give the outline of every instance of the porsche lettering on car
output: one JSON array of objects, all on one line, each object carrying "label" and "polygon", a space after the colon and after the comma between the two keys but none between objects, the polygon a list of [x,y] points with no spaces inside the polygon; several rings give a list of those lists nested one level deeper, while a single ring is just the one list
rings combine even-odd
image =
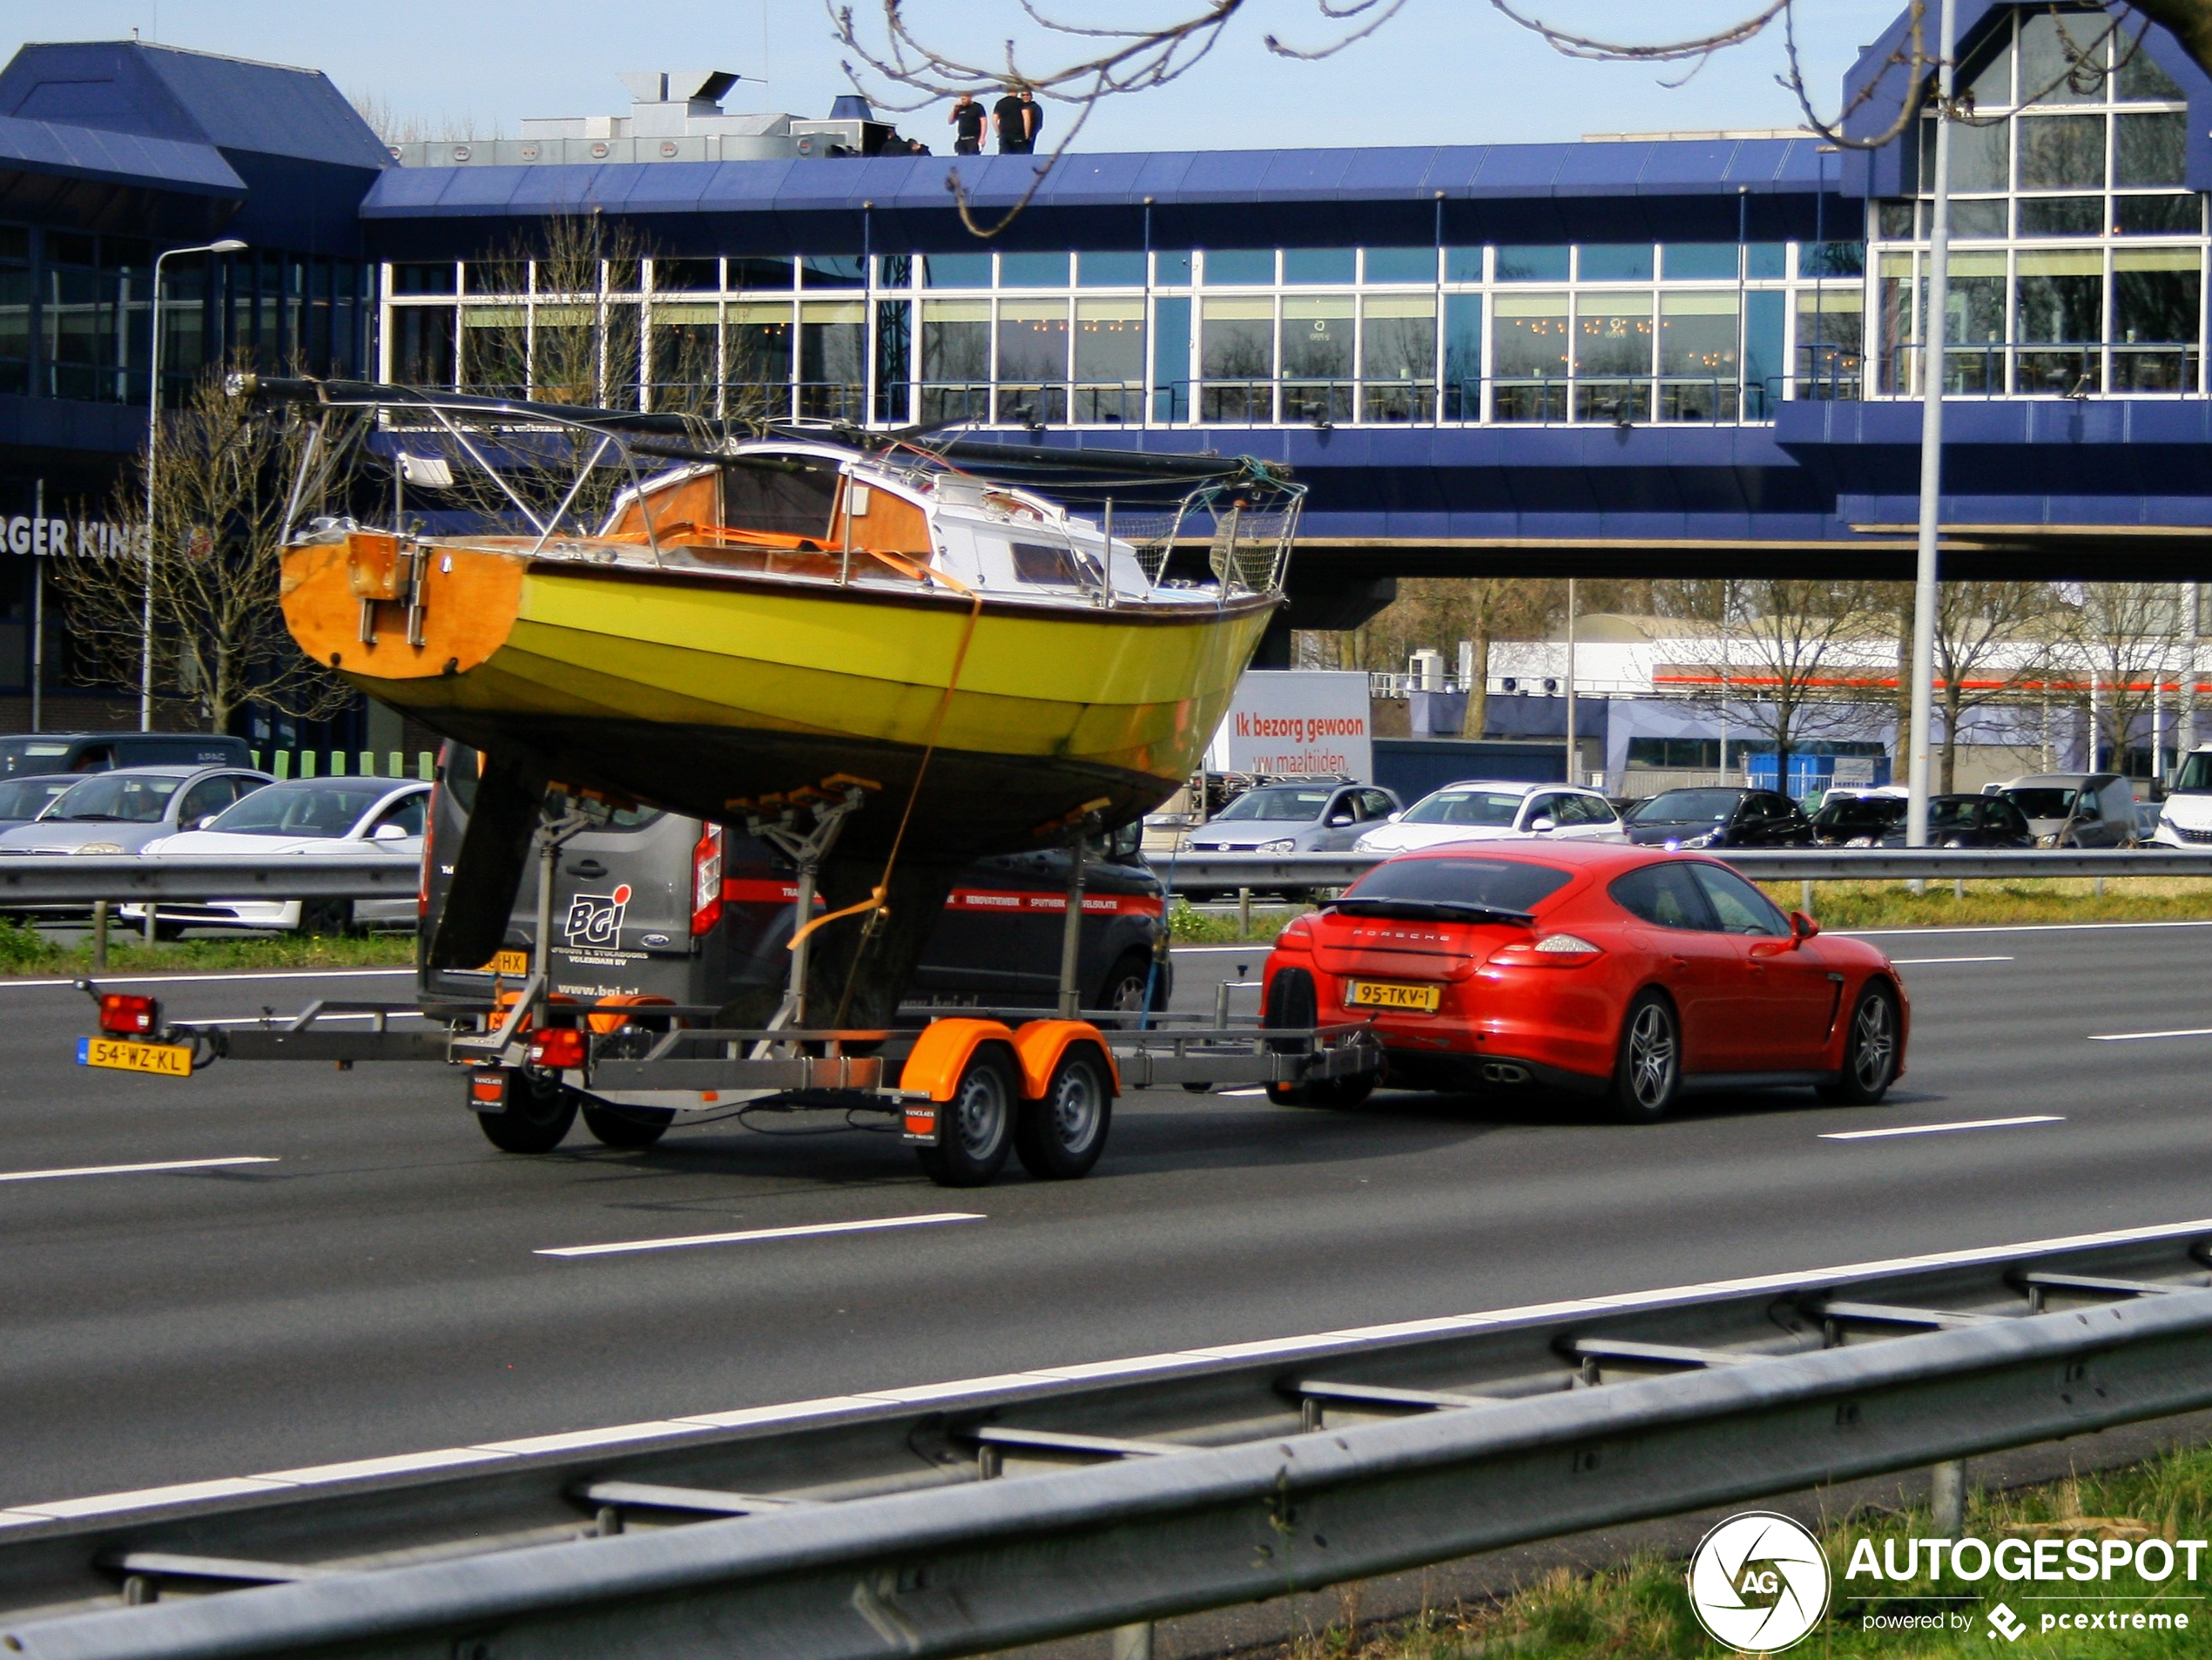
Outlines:
[{"label": "porsche lettering on car", "polygon": [[[1811,918],[1783,912],[1722,861],[1692,854],[1589,842],[1456,845],[1408,854],[1376,867],[1337,900],[1293,921],[1278,938],[1264,970],[1264,1023],[1285,1029],[1366,1021],[1386,1055],[1388,1082],[1417,1088],[1486,1090],[1539,1086],[1608,1100],[1616,1115],[1633,1122],[1662,1118],[1684,1090],[1733,1084],[1811,1085],[1832,1102],[1865,1104],[1878,1101],[1904,1070],[1909,1007],[1894,966],[1865,941],[1823,935]],[[1372,1083],[1365,1078],[1272,1090],[1278,1102],[1353,1105]]]}]

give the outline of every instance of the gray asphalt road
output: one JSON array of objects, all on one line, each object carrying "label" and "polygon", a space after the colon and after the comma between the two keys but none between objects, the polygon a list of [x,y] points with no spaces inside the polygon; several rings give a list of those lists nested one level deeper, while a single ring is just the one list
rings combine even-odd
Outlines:
[{"label": "gray asphalt road", "polygon": [[[71,1063],[86,1006],[70,990],[0,983],[0,1506],[1403,1319],[2212,1215],[2212,1133],[2202,1082],[2212,1065],[2212,926],[1889,935],[1916,1005],[1912,1073],[1879,1109],[1825,1108],[1806,1090],[1704,1098],[1669,1124],[1627,1129],[1558,1108],[1387,1094],[1353,1115],[1274,1109],[1260,1098],[1150,1092],[1122,1102],[1104,1161],[1084,1183],[1042,1184],[1015,1172],[980,1194],[934,1188],[894,1137],[819,1123],[760,1135],[728,1123],[678,1130],[649,1151],[610,1152],[583,1137],[543,1159],[496,1154],[459,1105],[459,1082],[437,1069],[226,1063],[185,1083],[88,1072]],[[180,1016],[246,1015],[324,995],[403,994],[406,978],[176,984],[164,989]],[[549,1248],[951,1212],[982,1219],[574,1258],[536,1254]],[[1264,958],[1251,949],[1183,954],[1181,1002],[1210,1005],[1211,982]],[[269,1162],[10,1180],[24,1173],[154,1162],[250,1158]],[[1839,1141],[1834,1134],[2031,1116],[2046,1122]]]}]

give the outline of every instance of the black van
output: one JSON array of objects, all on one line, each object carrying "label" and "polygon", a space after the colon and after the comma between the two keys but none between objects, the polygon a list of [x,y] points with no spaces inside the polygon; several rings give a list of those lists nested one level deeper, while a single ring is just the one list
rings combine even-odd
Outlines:
[{"label": "black van", "polygon": [[[550,993],[583,1001],[643,996],[718,1007],[751,992],[772,1008],[786,982],[796,890],[792,868],[759,840],[657,809],[617,811],[606,825],[578,833],[562,847],[553,894]],[[1068,874],[1065,847],[980,860],[963,874],[930,938],[908,1002],[1049,1009],[1056,1000]],[[1094,844],[1088,856],[1079,974],[1083,1008],[1127,1011],[1165,1008],[1170,989],[1170,966],[1163,952],[1165,887],[1143,860],[1140,824]],[[536,902],[536,860],[522,883],[499,956],[476,971],[421,971],[421,1006],[434,1017],[475,1011],[489,1002],[496,973],[511,990],[531,961]],[[448,743],[442,752],[432,802],[422,940],[427,943],[442,906],[478,778],[475,751]]]},{"label": "black van", "polygon": [[125,766],[214,765],[252,768],[256,763],[245,739],[219,733],[108,732],[38,733],[0,738],[0,776],[101,772]]}]

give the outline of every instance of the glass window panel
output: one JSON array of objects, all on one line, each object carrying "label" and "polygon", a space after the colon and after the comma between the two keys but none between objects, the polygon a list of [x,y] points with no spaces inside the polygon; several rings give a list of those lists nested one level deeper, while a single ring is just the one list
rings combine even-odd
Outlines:
[{"label": "glass window panel", "polygon": [[[2000,118],[1985,125],[1969,122],[1956,123],[1952,129],[1952,188],[1955,192],[2001,192],[2011,188],[2010,153],[2011,124]],[[1931,118],[1920,123],[1920,176],[1925,186],[1933,177],[1934,121]],[[2070,122],[2082,118],[2066,118]],[[2101,170],[2096,182],[2101,182]]]},{"label": "glass window panel", "polygon": [[2101,233],[2105,198],[2098,196],[2022,199],[2019,205],[2020,235],[2024,236],[2093,236]]},{"label": "glass window panel", "polygon": [[929,253],[921,256],[923,286],[929,287],[962,287],[989,288],[992,281],[992,257],[988,253]]},{"label": "glass window panel", "polygon": [[1959,78],[1962,89],[1978,108],[1986,110],[2007,108],[2013,102],[2013,31],[2007,22],[1997,30],[1962,61]]},{"label": "glass window panel", "polygon": [[0,225],[0,259],[28,261],[30,255],[30,234],[28,227]]},{"label": "glass window panel", "polygon": [[1206,300],[1202,312],[1200,344],[1201,377],[1207,380],[1271,379],[1274,371],[1274,325],[1272,300],[1258,299]]},{"label": "glass window panel", "polygon": [[1865,246],[1855,241],[1804,242],[1799,248],[1798,275],[1809,279],[1862,276],[1865,269]]},{"label": "glass window panel", "polygon": [[999,305],[997,336],[997,380],[1002,383],[1060,382],[1067,379],[1070,339],[1069,303],[1062,301],[1003,301]]},{"label": "glass window panel", "polygon": [[[1369,386],[1366,404],[1366,420],[1433,419],[1433,400],[1431,389],[1436,371],[1436,307],[1433,294],[1369,297],[1362,301],[1362,376]],[[1454,296],[1464,300],[1475,296]]]},{"label": "glass window panel", "polygon": [[1786,370],[1784,350],[1786,294],[1777,291],[1753,292],[1745,297],[1743,381],[1744,387],[1743,417],[1751,421],[1773,418],[1773,404],[1779,395],[1780,378]]},{"label": "glass window panel", "polygon": [[2115,117],[2114,184],[2119,187],[2176,186],[2184,184],[2188,117],[2184,111],[2142,113],[2122,113]]},{"label": "glass window panel", "polygon": [[1204,280],[1207,286],[1269,285],[1275,281],[1275,255],[1273,250],[1208,250],[1204,252]]},{"label": "glass window panel", "polygon": [[1194,253],[1184,251],[1157,253],[1153,257],[1156,286],[1170,287],[1190,287],[1193,278]]},{"label": "glass window panel", "polygon": [[2105,184],[2106,118],[2100,115],[2030,115],[2016,118],[2020,152],[2020,188],[2023,190],[2099,189]]},{"label": "glass window panel", "polygon": [[875,285],[880,288],[905,289],[913,287],[915,265],[918,256],[911,254],[888,254],[875,256]]},{"label": "glass window panel", "polygon": [[1153,386],[1155,389],[1153,419],[1163,422],[1186,421],[1190,414],[1189,385],[1191,339],[1191,300],[1185,296],[1158,300],[1154,306]]},{"label": "glass window panel", "polygon": [[806,255],[799,261],[801,287],[808,288],[853,288],[865,287],[866,272],[862,256],[855,255]]},{"label": "glass window panel", "polygon": [[2006,233],[2008,203],[2005,199],[1955,200],[1952,205],[1952,236],[1962,240],[2003,239]]},{"label": "glass window panel", "polygon": [[1353,374],[1354,302],[1352,295],[1291,296],[1284,301],[1282,338],[1282,375],[1285,379],[1350,380]]},{"label": "glass window panel", "polygon": [[968,300],[931,300],[922,301],[921,376],[923,385],[921,419],[927,422],[988,419],[990,366],[991,303],[985,299]]},{"label": "glass window panel", "polygon": [[1946,334],[1947,341],[1954,345],[2001,342],[2005,337],[2006,256],[2001,252],[1954,254],[1951,260],[1947,291]]},{"label": "glass window panel", "polygon": [[1001,287],[1064,287],[1069,286],[1070,256],[1068,253],[1010,252],[1000,255],[999,278]]},{"label": "glass window panel", "polygon": [[867,310],[863,302],[809,302],[800,307],[799,412],[804,416],[857,421],[866,417],[862,401],[866,368]]},{"label": "glass window panel", "polygon": [[1582,294],[1577,298],[1575,321],[1575,374],[1580,378],[1650,375],[1652,367],[1653,330],[1652,296],[1648,294],[1613,295]]},{"label": "glass window panel", "polygon": [[1145,255],[1141,252],[1083,252],[1077,256],[1077,281],[1082,287],[1143,287],[1145,280]]},{"label": "glass window panel", "polygon": [[911,420],[909,387],[912,354],[913,303],[904,299],[876,302],[874,418],[882,422],[903,422]]},{"label": "glass window panel", "polygon": [[397,264],[393,267],[393,292],[397,294],[428,294],[455,293],[455,267],[453,262]]},{"label": "glass window panel", "polygon": [[[1484,280],[1485,249],[1481,247],[1451,247],[1445,250],[1445,280],[1453,282],[1479,282]],[[1565,280],[1564,267],[1554,280]]]},{"label": "glass window panel", "polygon": [[1865,316],[1864,290],[1856,287],[1798,291],[1797,323],[1798,396],[1855,398],[1860,395]]},{"label": "glass window panel", "polygon": [[450,388],[454,383],[455,311],[450,306],[406,306],[393,309],[392,376],[395,382],[407,386]]},{"label": "glass window panel", "polygon": [[2182,101],[2185,96],[2182,88],[2153,56],[2147,42],[2141,34],[2131,39],[2124,38],[2118,43],[2121,60],[2116,77],[2118,98],[2127,101]]},{"label": "glass window panel", "polygon": [[1579,280],[1584,281],[1649,280],[1653,275],[1653,249],[1650,244],[1607,245],[1578,245],[1577,253]]},{"label": "glass window panel", "polygon": [[1659,373],[1668,376],[1737,378],[1738,346],[1737,296],[1732,293],[1669,294],[1661,297],[1659,341]]},{"label": "glass window panel", "polygon": [[463,292],[473,294],[516,294],[529,292],[529,269],[528,262],[515,260],[475,260],[467,263],[462,271]]},{"label": "glass window panel", "polygon": [[1283,282],[1294,285],[1321,284],[1350,284],[1356,280],[1356,251],[1350,248],[1294,248],[1283,251]]},{"label": "glass window panel", "polygon": [[2019,256],[2017,314],[2017,338],[2023,341],[2095,341],[2102,339],[2102,254],[2094,250],[2024,253]]},{"label": "glass window panel", "polygon": [[790,289],[792,285],[792,262],[788,259],[747,255],[732,255],[727,261],[727,280],[731,289]]},{"label": "glass window panel", "polygon": [[1562,282],[1568,280],[1571,249],[1564,246],[1500,246],[1496,252],[1496,280],[1501,282],[1540,281]]},{"label": "glass window panel", "polygon": [[1479,294],[1461,294],[1445,297],[1445,365],[1446,419],[1476,420],[1480,414],[1482,300]]},{"label": "glass window panel", "polygon": [[791,302],[752,301],[731,304],[725,311],[725,412],[729,415],[788,418],[790,411],[788,388],[793,366],[793,320]]},{"label": "glass window panel", "polygon": [[2202,198],[2192,194],[2179,196],[2123,196],[2114,199],[2114,231],[2120,235],[2141,235],[2200,234],[2202,230]]},{"label": "glass window panel", "polygon": [[712,415],[718,368],[718,307],[710,304],[661,304],[653,308],[648,339],[651,410]]},{"label": "glass window panel", "polygon": [[1740,246],[1734,242],[1723,243],[1674,243],[1662,246],[1661,272],[1666,280],[1736,280],[1739,273]]},{"label": "glass window panel", "polygon": [[1370,248],[1364,250],[1364,280],[1367,284],[1434,283],[1437,271],[1437,250],[1433,247],[1407,247],[1404,248]]},{"label": "glass window panel", "polygon": [[2101,67],[2106,57],[2104,37],[2110,22],[2103,14],[2075,12],[2061,16],[2030,11],[2021,17],[2019,96],[2023,103],[2101,102],[2105,97],[2105,77]]},{"label": "glass window panel", "polygon": [[2198,336],[2202,257],[2195,249],[2128,249],[2114,255],[2114,340],[2126,342],[2195,342]]},{"label": "glass window panel", "polygon": [[1746,245],[1744,250],[1745,275],[1753,280],[1785,278],[1788,273],[1788,244],[1782,242],[1752,242]]},{"label": "glass window panel", "polygon": [[653,287],[657,292],[714,292],[720,288],[720,269],[718,260],[711,259],[698,260],[657,260],[652,262],[651,277]]},{"label": "glass window panel", "polygon": [[1561,293],[1498,295],[1494,301],[1493,373],[1501,377],[1563,377],[1568,372],[1569,329],[1567,295]]},{"label": "glass window panel", "polygon": [[525,396],[529,384],[528,311],[523,306],[470,307],[462,309],[462,384],[469,389],[497,395]]},{"label": "glass window panel", "polygon": [[1909,240],[1914,233],[1915,205],[1908,201],[1884,201],[1878,204],[1878,235],[1884,240]]},{"label": "glass window panel", "polygon": [[[1140,298],[1123,300],[1085,300],[1077,301],[1075,343],[1075,376],[1078,381],[1141,387],[1144,375],[1146,334],[1143,303]],[[1126,418],[1136,419],[1134,411]]]}]

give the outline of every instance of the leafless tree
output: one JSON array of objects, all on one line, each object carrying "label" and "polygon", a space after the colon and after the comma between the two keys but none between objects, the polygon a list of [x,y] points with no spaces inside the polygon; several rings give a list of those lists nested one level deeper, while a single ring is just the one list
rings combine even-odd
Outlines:
[{"label": "leafless tree", "polygon": [[1978,709],[2020,702],[2049,671],[2049,630],[2058,602],[2047,583],[1968,581],[1941,584],[1934,636],[1938,698],[1943,726],[1939,793],[1954,792],[1959,735],[1968,716]]},{"label": "leafless tree", "polygon": [[2175,585],[2157,583],[2098,583],[2062,589],[2056,631],[2061,664],[2070,666],[2082,685],[2081,698],[2093,715],[2093,737],[2110,752],[2112,770],[2121,770],[2131,743],[2148,730],[2154,705],[2162,698],[2162,688],[2178,678],[2182,656],[2177,637],[2182,624]]},{"label": "leafless tree", "polygon": [[[299,719],[327,718],[349,705],[352,692],[300,651],[287,631],[279,606],[282,522],[307,428],[289,412],[261,412],[226,394],[219,371],[203,376],[185,409],[164,417],[159,440],[152,549],[153,685],[158,698],[188,707],[210,732],[226,732],[241,708],[251,704]],[[83,680],[89,684],[137,689],[141,673],[148,566],[145,553],[145,486],[143,459],[118,489],[112,515],[137,532],[118,557],[54,561],[52,571]],[[333,503],[344,496],[343,477],[325,474]]]}]

